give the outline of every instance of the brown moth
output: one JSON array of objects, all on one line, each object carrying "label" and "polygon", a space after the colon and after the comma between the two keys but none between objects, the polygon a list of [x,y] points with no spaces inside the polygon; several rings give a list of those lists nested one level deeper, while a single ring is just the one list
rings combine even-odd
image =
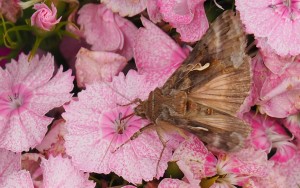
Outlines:
[{"label": "brown moth", "polygon": [[251,79],[250,72],[250,57],[245,53],[246,41],[246,36],[243,30],[242,24],[238,16],[232,11],[226,11],[213,22],[204,37],[198,42],[189,56],[177,70],[173,74],[161,88],[157,88],[149,94],[148,99],[140,103],[135,109],[135,114],[148,119],[154,124],[158,126],[168,124],[188,131],[196,135],[203,141],[210,145],[224,150],[231,151],[236,150],[242,146],[245,138],[247,137],[250,131],[250,127],[237,117],[237,113],[243,103],[249,92]]}]

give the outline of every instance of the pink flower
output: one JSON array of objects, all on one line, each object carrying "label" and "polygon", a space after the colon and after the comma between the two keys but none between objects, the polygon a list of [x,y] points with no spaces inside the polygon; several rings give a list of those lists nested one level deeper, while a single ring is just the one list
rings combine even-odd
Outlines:
[{"label": "pink flower", "polygon": [[266,153],[261,150],[255,150],[252,148],[246,148],[236,153],[222,154],[222,153],[218,155],[217,172],[219,177],[211,187],[214,188],[232,187],[233,185],[244,186],[251,178],[260,177],[264,177],[268,174],[270,170],[274,163],[268,161]]},{"label": "pink flower", "polygon": [[287,117],[296,113],[300,110],[300,76],[299,78],[300,64],[298,63],[293,63],[289,65],[281,75],[274,74],[265,66],[262,58],[259,53],[252,61],[253,79],[253,84],[251,88],[250,95],[246,100],[247,104],[243,108],[244,111],[249,111],[250,107],[256,104],[259,108],[259,111],[264,114],[265,113],[272,117],[283,118]]},{"label": "pink flower", "polygon": [[113,76],[117,75],[125,66],[127,62],[126,58],[118,54],[110,52],[92,51],[90,51],[84,48],[81,48],[78,53],[77,55],[77,59],[75,63],[76,71],[76,75],[77,83],[79,87],[85,87],[86,84],[90,84],[96,81],[111,81]]},{"label": "pink flower", "polygon": [[52,30],[55,25],[60,22],[61,17],[58,19],[56,18],[57,10],[53,3],[51,5],[51,11],[49,8],[46,4],[42,3],[38,4],[36,4],[35,3],[34,8],[36,11],[31,17],[31,25],[34,26],[35,26],[43,30],[49,31]]},{"label": "pink flower", "polygon": [[142,17],[141,19],[143,24],[145,28],[139,28],[134,45],[134,57],[137,68],[139,73],[148,75],[149,79],[158,80],[160,86],[165,83],[165,82],[176,69],[180,66],[183,61],[187,56],[187,53],[165,33],[153,23]]},{"label": "pink flower", "polygon": [[267,187],[278,188],[286,187],[291,188],[298,187],[300,183],[300,170],[299,166],[300,160],[300,155],[298,151],[295,156],[291,158],[288,162],[282,163],[276,163],[270,171],[269,175],[264,177],[258,178],[253,179],[254,182],[257,188],[263,188]]},{"label": "pink flower", "polygon": [[199,40],[205,33],[209,26],[209,24],[205,13],[204,6],[204,0],[179,0],[181,1],[173,0],[158,0],[158,6],[162,15],[164,21],[169,22],[172,26],[176,28],[178,33],[181,35],[181,40],[188,42],[194,42]]},{"label": "pink flower", "polygon": [[262,37],[266,38],[267,42],[274,51],[278,54],[282,56],[289,55],[296,55],[300,54],[300,37],[298,34],[300,27],[300,12],[299,7],[300,5],[298,1],[290,0],[278,0],[274,1],[266,0],[255,0],[251,1],[245,0],[237,0],[236,2],[237,10],[239,10],[241,17],[241,19],[245,25],[246,29],[249,33],[253,33],[257,37]]},{"label": "pink flower", "polygon": [[257,45],[260,49],[260,53],[263,59],[265,65],[272,73],[280,75],[284,73],[288,67],[292,66],[294,64],[300,64],[300,56],[294,56],[288,55],[283,57],[276,54],[274,50],[268,45],[266,38],[257,38]]},{"label": "pink flower", "polygon": [[22,188],[33,188],[33,184],[29,172],[25,170],[21,170],[21,157],[20,153],[14,153],[10,151],[4,149],[0,149],[0,187],[3,188],[19,187]]},{"label": "pink flower", "polygon": [[52,55],[48,54],[40,59],[38,56],[33,57],[31,61],[28,62],[28,56],[21,54],[18,61],[12,60],[12,62],[6,65],[6,69],[4,70],[0,69],[0,147],[8,149],[16,152],[20,152],[34,147],[41,142],[47,130],[47,126],[51,123],[52,118],[46,117],[45,115],[49,110],[62,105],[71,99],[71,94],[69,93],[73,87],[73,78],[70,71],[63,73],[62,71],[62,67],[58,69],[56,74],[53,76],[54,68],[54,59]]},{"label": "pink flower", "polygon": [[24,153],[26,154],[22,154],[21,159],[22,169],[28,170],[30,174],[33,184],[35,188],[42,188],[43,186],[43,172],[40,166],[41,161],[44,156],[40,154],[36,153]]},{"label": "pink flower", "polygon": [[[130,140],[131,136],[141,128],[149,124],[149,121],[137,116],[133,115],[133,105],[126,105],[138,98],[142,99],[146,99],[150,91],[154,89],[156,85],[147,81],[146,77],[132,70],[128,72],[126,78],[122,72],[110,82],[106,83],[102,82],[98,82],[87,86],[86,90],[79,93],[78,97],[78,101],[73,101],[65,107],[66,111],[62,116],[66,121],[66,125],[68,132],[65,145],[67,153],[71,156],[74,164],[84,171],[102,173],[106,173],[114,172],[128,181],[134,183],[141,183],[143,180],[148,181],[162,176],[167,166],[167,162],[171,157],[172,147],[166,147],[164,151],[161,142],[156,132],[152,129],[145,131],[135,139]],[[124,145],[118,149],[123,143]]]},{"label": "pink flower", "polygon": [[2,15],[8,20],[12,22],[16,22],[18,16],[20,16],[21,12],[21,8],[19,4],[18,5],[19,0],[8,0],[10,1],[4,0],[0,0],[0,15]]},{"label": "pink flower", "polygon": [[101,0],[102,3],[106,4],[106,6],[114,12],[117,12],[123,17],[127,16],[131,17],[140,13],[146,8],[147,0],[137,0],[139,1],[133,0]]},{"label": "pink flower", "polygon": [[254,148],[259,149],[266,151],[266,154],[270,152],[272,148],[277,148],[276,153],[272,156],[272,160],[279,162],[284,162],[288,160],[295,154],[296,150],[296,146],[290,142],[292,139],[285,131],[283,127],[273,118],[267,117],[257,114],[248,113],[245,117],[245,119],[252,127],[252,132],[250,138],[251,143]]},{"label": "pink flower", "polygon": [[207,150],[207,149],[204,145],[196,136],[190,135],[190,138],[181,143],[174,153],[171,161],[176,161],[176,162],[180,169],[185,175],[185,180],[179,180],[167,178],[161,181],[159,185],[160,188],[175,187],[183,187],[190,188],[188,187],[194,188],[199,187],[199,184],[202,178],[215,175],[216,173],[216,168],[217,160],[213,154]]},{"label": "pink flower", "polygon": [[65,121],[62,119],[58,119],[53,122],[50,129],[40,144],[36,146],[36,148],[39,152],[43,154],[47,157],[51,155],[55,157],[58,155],[66,156],[64,144],[65,142],[64,138],[67,133],[67,131],[65,125]]},{"label": "pink flower", "polygon": [[294,114],[296,115],[292,115],[282,120],[282,121],[285,126],[293,135],[294,136],[298,139],[300,139],[300,114]]},{"label": "pink flower", "polygon": [[105,4],[85,4],[79,11],[78,23],[83,31],[83,34],[87,42],[92,45],[91,49],[97,51],[105,51],[114,52],[126,57],[127,61],[131,59],[133,55],[133,51],[132,51],[134,40],[136,35],[137,29],[131,22],[126,19],[121,17],[110,10],[106,8]]},{"label": "pink flower", "polygon": [[70,187],[77,187],[94,188],[96,184],[88,179],[89,175],[75,168],[72,163],[70,159],[59,156],[56,157],[50,156],[48,160],[44,159],[42,159],[41,166],[41,168],[43,172],[43,187],[48,188]]}]

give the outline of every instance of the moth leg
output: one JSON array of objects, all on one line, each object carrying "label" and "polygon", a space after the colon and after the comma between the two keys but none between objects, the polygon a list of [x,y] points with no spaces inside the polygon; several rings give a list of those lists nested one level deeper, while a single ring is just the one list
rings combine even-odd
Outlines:
[{"label": "moth leg", "polygon": [[162,135],[163,135],[164,130],[159,126],[157,126],[156,125],[155,130],[157,134],[159,139],[163,146],[163,149],[161,150],[159,158],[157,162],[156,169],[156,177],[158,173],[159,162],[160,163],[162,156],[166,148],[167,142],[169,142],[164,140]]},{"label": "moth leg", "polygon": [[116,104],[119,106],[128,106],[132,104],[138,104],[142,103],[142,100],[138,98],[136,98],[136,99],[129,103],[125,104]]},{"label": "moth leg", "polygon": [[115,152],[120,148],[126,144],[130,141],[131,141],[135,139],[140,135],[146,130],[150,128],[156,124],[150,123],[146,125],[133,134],[131,137],[122,144],[115,149],[114,149],[113,153]]}]

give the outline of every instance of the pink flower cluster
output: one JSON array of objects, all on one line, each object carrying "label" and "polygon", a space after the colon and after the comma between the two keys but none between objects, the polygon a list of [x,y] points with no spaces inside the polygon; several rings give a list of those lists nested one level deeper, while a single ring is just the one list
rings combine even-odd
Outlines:
[{"label": "pink flower cluster", "polygon": [[[94,187],[101,182],[96,174],[115,174],[128,182],[126,186],[131,188],[147,182],[160,188],[177,187],[195,188],[200,186],[216,188],[237,187],[297,187],[300,183],[300,152],[299,148],[300,130],[300,41],[299,2],[294,0],[252,1],[236,0],[236,7],[247,33],[253,34],[255,39],[253,43],[257,48],[251,62],[252,84],[249,94],[241,108],[239,116],[253,128],[243,148],[235,152],[226,152],[209,148],[196,136],[168,125],[156,126],[148,120],[136,115],[134,110],[140,100],[146,100],[151,91],[162,86],[187,57],[194,42],[199,41],[209,27],[209,23],[205,11],[204,0],[102,0],[97,4],[86,4],[79,8],[77,22],[79,30],[75,30],[79,40],[64,38],[59,49],[73,70],[63,71],[63,67],[56,66],[60,60],[49,53],[31,58],[22,52],[17,59],[7,63],[0,70],[0,187],[52,187]],[[51,10],[46,4],[34,4],[35,11],[31,17],[31,25],[45,31],[51,31],[64,17],[57,18],[57,8],[51,3]],[[182,177],[166,176],[170,162],[175,165]],[[165,32],[166,28],[175,28],[180,35],[177,43]],[[10,16],[0,8],[0,13],[6,17]],[[109,186],[102,182],[104,187]]]}]

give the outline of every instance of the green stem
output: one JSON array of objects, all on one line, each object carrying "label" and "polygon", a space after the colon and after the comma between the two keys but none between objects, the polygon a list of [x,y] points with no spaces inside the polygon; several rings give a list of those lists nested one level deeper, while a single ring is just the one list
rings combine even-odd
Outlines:
[{"label": "green stem", "polygon": [[28,60],[29,62],[31,60],[36,53],[37,50],[40,44],[44,38],[37,36],[37,37],[35,41],[34,45],[29,55]]}]

